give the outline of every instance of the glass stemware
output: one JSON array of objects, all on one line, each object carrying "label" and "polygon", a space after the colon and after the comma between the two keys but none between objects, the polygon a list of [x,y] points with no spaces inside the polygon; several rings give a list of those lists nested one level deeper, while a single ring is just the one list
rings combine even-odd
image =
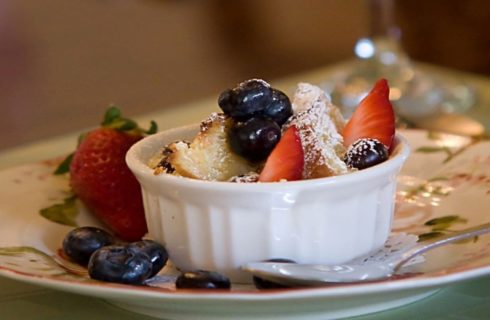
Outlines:
[{"label": "glass stemware", "polygon": [[390,85],[390,99],[394,102],[395,110],[399,116],[407,120],[430,116],[440,113],[463,113],[475,103],[475,92],[460,79],[455,76],[440,75],[433,72],[427,72],[414,65],[401,46],[400,41],[401,31],[394,23],[394,0],[367,0],[370,18],[370,37],[359,39],[354,48],[357,61],[321,85],[330,94],[333,102],[342,107],[344,116],[349,117],[361,99],[365,96],[377,79],[386,78]]}]

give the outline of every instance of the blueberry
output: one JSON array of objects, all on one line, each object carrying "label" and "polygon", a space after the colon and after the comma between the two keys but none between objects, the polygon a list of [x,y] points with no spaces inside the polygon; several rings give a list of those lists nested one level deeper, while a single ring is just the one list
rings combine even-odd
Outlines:
[{"label": "blueberry", "polygon": [[186,288],[191,289],[230,289],[231,285],[230,280],[225,276],[219,273],[202,270],[197,270],[183,273],[177,278],[176,283],[176,287],[180,289]]},{"label": "blueberry", "polygon": [[272,90],[269,84],[263,80],[253,79],[252,80],[248,80],[241,83],[235,88],[230,90],[230,89],[225,90],[220,96],[218,100],[218,104],[225,114],[228,115],[237,120],[244,121],[263,112],[267,106],[272,102]]},{"label": "blueberry", "polygon": [[[256,288],[259,289],[275,289],[290,288],[289,286],[281,284],[268,280],[255,276],[253,278],[253,282]],[[284,259],[279,258],[275,259],[271,259],[263,261],[265,262],[269,262],[288,263],[296,263],[295,261],[288,259]]]},{"label": "blueberry", "polygon": [[73,261],[82,265],[87,265],[91,255],[101,247],[113,244],[115,241],[112,235],[101,229],[93,227],[81,227],[71,230],[65,237],[62,244],[64,254],[69,257]]},{"label": "blueberry", "polygon": [[360,170],[373,166],[382,162],[388,159],[389,153],[387,147],[378,140],[369,138],[365,138],[355,141],[348,149],[345,158],[345,162],[349,167],[356,168]]},{"label": "blueberry", "polygon": [[293,111],[291,103],[288,97],[283,92],[276,89],[272,89],[272,100],[270,104],[266,107],[262,114],[267,117],[268,117],[274,121],[280,126],[281,126],[293,115]]},{"label": "blueberry", "polygon": [[231,89],[227,89],[221,93],[218,99],[218,104],[222,110],[226,115],[231,115],[232,112],[233,114],[233,110],[235,107],[235,98],[234,100],[235,95],[233,90]]},{"label": "blueberry", "polygon": [[245,122],[234,122],[229,131],[229,138],[231,149],[237,154],[251,161],[256,161],[265,160],[280,139],[281,135],[281,129],[275,122],[267,118],[259,117],[249,119]]},{"label": "blueberry", "polygon": [[157,274],[165,265],[168,260],[168,254],[166,250],[163,246],[156,242],[151,240],[144,240],[128,244],[128,249],[136,252],[141,251],[149,256],[150,260],[152,264],[152,268],[151,277]]},{"label": "blueberry", "polygon": [[131,249],[127,246],[115,245],[104,247],[96,251],[90,259],[88,266],[88,270],[90,277],[97,280],[127,284],[141,284],[151,276],[153,266],[149,256],[144,252]]}]

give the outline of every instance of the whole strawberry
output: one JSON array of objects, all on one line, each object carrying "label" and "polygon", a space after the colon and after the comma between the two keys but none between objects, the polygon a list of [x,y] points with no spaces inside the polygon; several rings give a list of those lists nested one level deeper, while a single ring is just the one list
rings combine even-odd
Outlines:
[{"label": "whole strawberry", "polygon": [[131,241],[140,239],[147,231],[140,185],[125,163],[125,155],[129,148],[146,134],[156,131],[156,125],[152,121],[152,128],[146,132],[137,127],[134,121],[122,118],[118,109],[113,107],[107,111],[101,127],[83,135],[69,165],[70,183],[73,192],[88,208],[94,214],[117,235],[124,240]]}]

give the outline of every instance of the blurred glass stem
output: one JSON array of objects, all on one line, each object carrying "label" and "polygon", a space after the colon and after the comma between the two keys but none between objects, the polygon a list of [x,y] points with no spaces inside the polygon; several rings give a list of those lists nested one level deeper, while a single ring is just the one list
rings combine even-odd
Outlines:
[{"label": "blurred glass stem", "polygon": [[372,87],[378,78],[386,78],[390,85],[390,98],[394,104],[396,112],[404,118],[409,119],[425,117],[440,113],[464,112],[474,104],[475,96],[474,91],[458,78],[442,77],[436,74],[428,74],[413,65],[402,47],[400,42],[401,32],[394,22],[394,0],[366,0],[370,16],[368,37],[359,39],[355,45],[354,50],[356,61],[352,66],[325,83],[325,88],[331,95],[332,101],[341,107],[345,116],[349,117],[362,99]]}]

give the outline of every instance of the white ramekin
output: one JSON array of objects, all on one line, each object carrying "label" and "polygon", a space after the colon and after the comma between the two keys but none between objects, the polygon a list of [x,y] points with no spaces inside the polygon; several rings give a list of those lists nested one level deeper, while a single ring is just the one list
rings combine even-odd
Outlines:
[{"label": "white ramekin", "polygon": [[286,258],[303,263],[339,264],[343,263],[381,247],[390,233],[396,188],[396,177],[409,154],[408,142],[402,136],[396,135],[395,147],[389,160],[370,168],[346,175],[311,180],[277,183],[256,183],[244,184],[203,181],[163,174],[155,175],[147,163],[162,147],[171,142],[184,139],[190,140],[198,133],[198,125],[193,125],[170,130],[147,137],[137,143],[128,151],[126,159],[128,165],[141,184],[148,227],[150,237],[163,244],[168,250],[172,261],[181,270],[205,269],[223,273],[236,282],[250,282],[250,276],[239,269],[247,262],[276,258]]}]

